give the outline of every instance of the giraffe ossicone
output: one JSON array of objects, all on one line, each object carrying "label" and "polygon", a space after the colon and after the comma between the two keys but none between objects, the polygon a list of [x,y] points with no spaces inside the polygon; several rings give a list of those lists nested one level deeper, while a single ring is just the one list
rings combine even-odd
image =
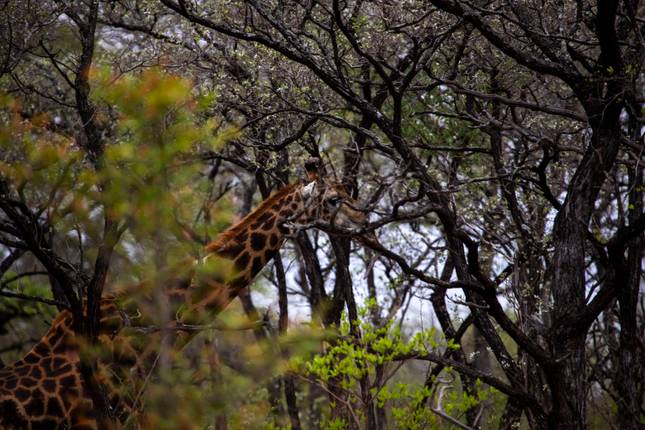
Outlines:
[{"label": "giraffe ossicone", "polygon": [[[175,302],[179,301],[183,309],[180,319],[211,317],[226,307],[277,253],[294,225],[320,221],[344,229],[362,229],[367,223],[367,215],[358,209],[341,184],[320,175],[318,159],[306,161],[307,181],[285,186],[263,201],[248,215],[222,233],[206,247],[207,257],[202,261],[219,266],[227,264],[232,270],[196,270],[192,282],[184,282],[163,291]],[[97,424],[92,409],[92,402],[80,371],[80,350],[82,343],[74,333],[71,312],[64,310],[56,317],[50,329],[32,349],[21,360],[0,370],[0,429],[66,429],[97,429]],[[109,346],[119,345],[119,354],[138,366],[147,361],[142,357],[148,352],[144,341],[141,350],[134,349],[124,352],[127,348],[119,344],[120,330],[131,323],[112,298],[105,298],[101,305],[101,331],[100,342]],[[127,401],[110,395],[115,410],[126,410],[133,405],[118,404]]]}]

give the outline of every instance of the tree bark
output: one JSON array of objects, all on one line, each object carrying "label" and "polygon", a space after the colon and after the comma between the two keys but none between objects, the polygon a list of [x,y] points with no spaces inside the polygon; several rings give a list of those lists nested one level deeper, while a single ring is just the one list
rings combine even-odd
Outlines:
[{"label": "tree bark", "polygon": [[[641,419],[643,399],[643,389],[644,367],[642,346],[638,343],[639,335],[639,330],[637,326],[637,305],[642,276],[642,260],[645,249],[642,235],[638,235],[627,248],[627,259],[625,267],[627,281],[618,294],[620,330],[619,341],[620,345],[615,381],[615,390],[620,396],[620,400],[617,405],[618,410],[617,417],[619,428],[627,430],[634,430],[641,429],[643,423]],[[641,169],[630,175],[630,205],[629,216],[630,224],[643,214],[643,170]]]}]

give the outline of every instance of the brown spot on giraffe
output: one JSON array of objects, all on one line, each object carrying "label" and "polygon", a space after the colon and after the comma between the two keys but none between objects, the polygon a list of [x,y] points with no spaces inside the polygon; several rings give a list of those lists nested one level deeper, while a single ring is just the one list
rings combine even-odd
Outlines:
[{"label": "brown spot on giraffe", "polygon": [[239,255],[235,260],[235,267],[240,271],[244,271],[244,270],[247,266],[250,260],[249,254],[245,252]]},{"label": "brown spot on giraffe", "polygon": [[269,244],[272,248],[276,248],[278,246],[279,240],[278,235],[274,233],[271,233]]},{"label": "brown spot on giraffe", "polygon": [[265,246],[266,242],[266,234],[264,233],[257,233],[255,232],[251,234],[250,242],[252,250],[258,252],[263,250]]},{"label": "brown spot on giraffe", "polygon": [[[229,273],[210,273],[210,278],[195,276],[191,282],[185,282],[163,290],[170,298],[183,300],[187,306],[182,318],[201,312],[209,316],[222,309],[246,287],[269,260],[276,255],[292,228],[290,223],[306,223],[316,220],[333,223],[342,228],[362,227],[366,222],[366,215],[354,208],[350,198],[339,184],[319,177],[310,164],[306,167],[311,181],[286,186],[268,198],[242,220],[219,235],[217,239],[206,247],[207,254],[230,261],[232,269]],[[85,389],[79,367],[79,343],[72,328],[72,314],[64,311],[57,316],[48,332],[23,359],[13,365],[0,369],[0,429],[72,428],[97,429],[97,424],[92,415],[92,401]],[[112,299],[104,299],[101,308],[102,342],[110,342],[120,363],[127,363],[135,370],[129,375],[146,375],[142,369],[150,356],[154,356],[151,342],[125,342],[118,333],[126,321]],[[176,346],[181,347],[192,335],[182,336]],[[115,392],[108,395],[115,403],[121,400]],[[118,410],[127,410],[127,406],[116,405]]]},{"label": "brown spot on giraffe", "polygon": [[264,264],[262,256],[258,255],[253,258],[253,262],[251,272],[253,275],[257,275],[261,270],[263,268]]}]

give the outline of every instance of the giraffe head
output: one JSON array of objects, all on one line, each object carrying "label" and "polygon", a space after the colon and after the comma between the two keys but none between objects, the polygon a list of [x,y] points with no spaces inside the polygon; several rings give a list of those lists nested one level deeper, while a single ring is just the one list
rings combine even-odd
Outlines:
[{"label": "giraffe head", "polygon": [[[342,184],[332,179],[320,176],[319,167],[319,159],[313,158],[304,163],[307,171],[307,181],[300,190],[303,207],[303,214],[296,220],[301,223],[321,222],[326,223],[335,228],[350,232],[358,232],[368,224],[368,218],[365,212],[358,207],[357,203],[347,192]],[[375,240],[374,233],[367,233],[358,237],[363,240]]]},{"label": "giraffe head", "polygon": [[[303,182],[285,186],[264,201],[253,211],[237,223],[218,236],[218,238],[207,246],[206,251],[234,261],[237,271],[249,268],[252,262],[253,275],[277,252],[283,242],[284,236],[304,226],[317,223],[327,224],[336,229],[348,233],[359,233],[368,224],[368,218],[364,210],[360,209],[356,201],[350,197],[342,183],[321,176],[319,172],[319,159],[313,158],[306,162],[307,180]],[[359,236],[358,240],[376,240],[374,233],[366,233]]]}]

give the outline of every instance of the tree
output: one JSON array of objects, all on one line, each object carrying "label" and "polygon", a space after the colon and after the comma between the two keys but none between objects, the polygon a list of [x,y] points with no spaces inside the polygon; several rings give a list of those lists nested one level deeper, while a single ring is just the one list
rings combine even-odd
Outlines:
[{"label": "tree", "polygon": [[[448,367],[460,375],[458,390],[473,398],[459,418],[471,427],[483,426],[481,411],[485,393],[481,382],[494,389],[504,404],[489,417],[500,428],[516,427],[524,415],[531,428],[582,428],[601,419],[592,404],[610,399],[617,409],[607,420],[623,428],[640,428],[643,414],[643,369],[642,309],[643,203],[642,140],[643,118],[643,6],[639,1],[509,2],[476,3],[456,0],[352,2],[330,1],[286,2],[161,0],[152,1],[88,3],[80,13],[72,5],[42,6],[46,14],[70,16],[61,24],[36,26],[39,42],[21,45],[9,42],[3,85],[8,92],[19,90],[41,110],[59,111],[71,105],[83,121],[75,125],[65,113],[60,124],[85,136],[78,140],[91,162],[99,162],[101,147],[92,136],[115,134],[109,124],[96,124],[82,73],[66,80],[65,52],[51,47],[52,33],[70,27],[80,35],[78,66],[96,56],[83,41],[97,37],[101,41],[100,60],[122,70],[144,69],[154,63],[194,78],[194,92],[217,91],[205,114],[239,126],[243,132],[222,149],[195,148],[216,184],[238,177],[247,212],[256,189],[264,196],[293,176],[296,161],[310,155],[323,157],[352,194],[376,214],[370,229],[377,232],[381,245],[354,249],[347,237],[301,231],[282,259],[298,255],[296,269],[278,259],[269,278],[279,292],[280,334],[288,335],[288,311],[302,295],[317,325],[339,328],[345,308],[349,330],[328,346],[327,356],[340,348],[350,356],[372,330],[386,328],[392,319],[409,322],[408,306],[428,306],[449,345],[462,343],[462,347],[399,356],[412,369],[412,359],[431,363],[416,407],[442,413],[432,403]],[[346,390],[342,372],[321,385],[335,405],[329,421],[379,430],[392,423],[393,408],[383,406],[371,389],[383,382],[388,365],[369,363],[370,372],[358,376],[356,390]],[[312,404],[322,399],[318,385],[297,381],[298,373],[276,379],[286,393],[286,409],[277,390],[270,389],[275,415],[288,414],[294,429],[305,411],[297,391],[306,389]],[[66,98],[51,95],[45,82],[67,82]],[[24,74],[43,62],[50,68],[38,68],[39,85],[25,85]],[[251,295],[242,297],[247,315],[259,313]],[[493,370],[475,358],[491,353]],[[84,22],[96,13],[97,33]],[[468,351],[469,335],[481,346]],[[88,289],[100,298],[101,287]],[[287,280],[298,278],[297,288]]]}]

